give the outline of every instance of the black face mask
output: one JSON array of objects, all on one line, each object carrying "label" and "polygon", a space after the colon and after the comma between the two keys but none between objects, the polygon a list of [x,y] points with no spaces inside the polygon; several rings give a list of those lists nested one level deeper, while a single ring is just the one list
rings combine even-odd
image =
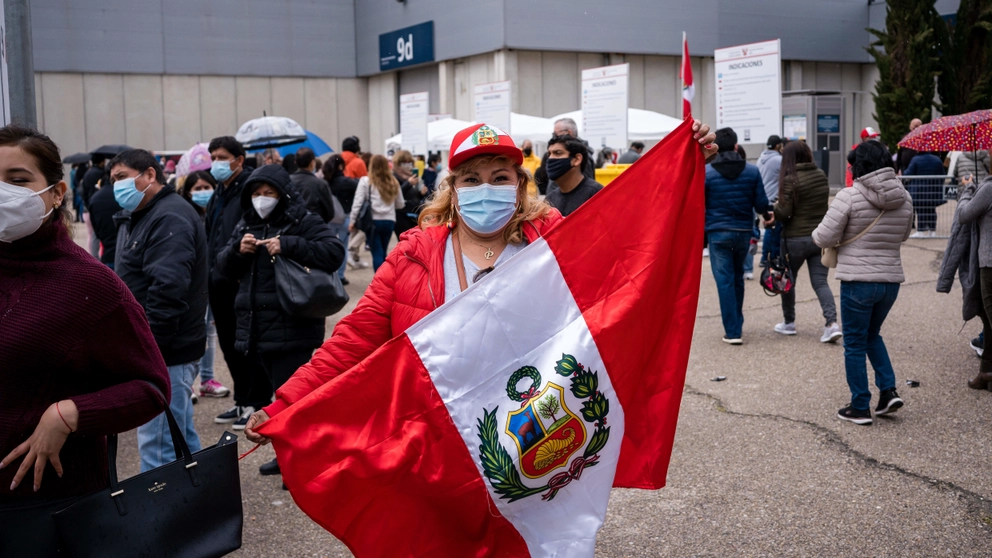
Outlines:
[{"label": "black face mask", "polygon": [[530,157],[532,154],[532,148],[528,147],[522,149],[523,155],[526,157]]},{"label": "black face mask", "polygon": [[562,177],[570,171],[572,167],[571,164],[571,158],[548,158],[546,165],[546,169],[549,179],[553,180],[557,180]]}]

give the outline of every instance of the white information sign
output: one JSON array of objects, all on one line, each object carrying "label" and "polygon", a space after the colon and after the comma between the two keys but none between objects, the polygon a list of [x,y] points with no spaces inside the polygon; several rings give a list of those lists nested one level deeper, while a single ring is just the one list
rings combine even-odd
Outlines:
[{"label": "white information sign", "polygon": [[475,122],[488,124],[511,134],[511,81],[506,81],[476,85],[474,91]]},{"label": "white information sign", "polygon": [[595,150],[607,146],[622,152],[626,150],[628,135],[628,92],[629,64],[616,65],[583,70],[581,87],[582,133],[584,137]]},{"label": "white information sign", "polygon": [[714,52],[716,80],[716,128],[731,127],[737,134],[739,143],[764,143],[770,135],[781,135],[781,58],[780,39],[721,49]]},{"label": "white information sign", "polygon": [[429,92],[420,92],[400,96],[400,129],[402,136],[402,148],[416,155],[426,155],[428,151],[428,138],[427,127],[429,111]]}]

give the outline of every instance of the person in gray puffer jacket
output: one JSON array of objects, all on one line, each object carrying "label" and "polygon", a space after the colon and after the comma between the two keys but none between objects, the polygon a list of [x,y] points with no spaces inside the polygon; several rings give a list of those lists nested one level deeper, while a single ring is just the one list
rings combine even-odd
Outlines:
[{"label": "person in gray puffer jacket", "polygon": [[[852,395],[851,403],[838,412],[839,418],[863,425],[872,424],[866,362],[866,355],[875,371],[875,382],[881,393],[875,415],[889,414],[904,405],[895,388],[895,373],[880,332],[884,320],[897,298],[900,285],[905,279],[900,256],[901,243],[909,237],[913,214],[912,198],[895,175],[889,151],[879,142],[864,142],[848,154],[854,181],[853,187],[841,190],[831,204],[823,220],[812,233],[813,241],[821,248],[838,247],[838,261],[836,277],[841,280],[841,314],[844,330],[845,366],[848,384]],[[854,238],[870,227],[862,237]]]},{"label": "person in gray puffer jacket", "polygon": [[[962,226],[977,224],[979,281],[983,305],[979,307],[977,315],[982,319],[984,336],[986,344],[992,335],[992,327],[989,317],[992,312],[992,253],[992,178],[988,177],[978,185],[973,182],[969,183],[960,194],[958,203],[957,216]],[[978,376],[968,382],[970,388],[992,390],[992,351],[983,351],[981,364]]]}]

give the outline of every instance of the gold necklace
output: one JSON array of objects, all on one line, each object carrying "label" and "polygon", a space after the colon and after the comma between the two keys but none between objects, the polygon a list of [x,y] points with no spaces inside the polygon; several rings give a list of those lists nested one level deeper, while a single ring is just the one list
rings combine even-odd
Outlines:
[{"label": "gold necklace", "polygon": [[486,261],[490,260],[494,255],[493,249],[496,245],[489,247],[483,245],[470,239],[466,239],[471,243],[475,245],[486,249],[487,251],[483,254]]}]

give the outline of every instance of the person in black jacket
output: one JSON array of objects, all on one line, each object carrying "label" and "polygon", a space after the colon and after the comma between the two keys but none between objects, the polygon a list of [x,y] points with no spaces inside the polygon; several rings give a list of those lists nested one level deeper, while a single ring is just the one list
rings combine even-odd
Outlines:
[{"label": "person in black jacket", "polygon": [[316,167],[316,158],[314,152],[309,148],[304,147],[299,149],[296,153],[295,159],[299,169],[292,173],[290,177],[294,188],[300,195],[309,211],[320,216],[325,223],[329,223],[335,216],[335,212],[330,188],[327,182],[314,174]]},{"label": "person in black jacket", "polygon": [[[310,360],[313,352],[324,341],[325,319],[293,317],[284,312],[279,302],[274,262],[275,257],[288,258],[304,266],[329,272],[335,272],[344,260],[344,246],[318,215],[308,212],[303,200],[290,189],[290,176],[280,165],[266,165],[254,171],[243,188],[241,200],[243,216],[227,246],[218,257],[217,267],[229,278],[240,281],[235,303],[237,320],[236,349],[244,354],[265,373],[274,389],[280,387],[297,369]],[[260,469],[263,474],[278,474],[278,465],[274,460]]]},{"label": "person in black jacket", "polygon": [[272,389],[266,377],[235,346],[236,320],[234,306],[238,283],[220,273],[216,264],[216,258],[226,246],[242,216],[240,200],[244,185],[254,169],[245,165],[246,154],[242,145],[234,137],[225,136],[212,139],[208,146],[212,161],[211,174],[218,182],[214,193],[206,208],[206,229],[209,243],[208,254],[210,305],[217,331],[217,340],[229,369],[234,383],[234,406],[213,419],[216,424],[234,423],[232,429],[242,430],[250,414],[271,398]]},{"label": "person in black jacket", "polygon": [[343,284],[347,285],[348,281],[345,277],[346,264],[349,256],[348,250],[349,234],[348,227],[353,203],[359,180],[344,175],[346,164],[343,157],[337,154],[333,154],[325,161],[322,169],[324,178],[329,184],[332,193],[338,200],[343,210],[344,216],[343,222],[338,228],[338,237],[345,247],[345,261],[338,270],[338,274]]},{"label": "person in black jacket", "polygon": [[95,235],[102,245],[102,251],[99,260],[113,270],[114,267],[117,237],[117,228],[114,217],[122,208],[115,199],[112,186],[108,186],[99,189],[91,197],[89,203],[89,215]]},{"label": "person in black jacket", "polygon": [[[104,178],[105,171],[106,157],[102,155],[92,155],[92,165],[86,172],[80,182],[80,193],[84,209],[84,213],[89,213],[90,200],[97,190],[97,186]],[[89,243],[87,247],[89,251],[94,257],[99,258],[99,240],[94,230],[91,217],[83,215],[86,223],[89,236]]]},{"label": "person in black jacket", "polygon": [[394,230],[397,240],[403,232],[416,226],[418,215],[428,191],[415,170],[415,163],[413,155],[409,151],[401,150],[393,156],[393,174],[399,183],[405,203],[404,208],[396,210],[396,216]]},{"label": "person in black jacket", "polygon": [[[115,218],[118,225],[118,235],[115,270],[145,311],[149,326],[168,368],[171,384],[170,408],[184,434],[191,451],[200,450],[200,441],[193,424],[192,387],[200,359],[205,352],[206,338],[205,316],[207,305],[207,240],[203,225],[195,210],[177,194],[172,186],[165,185],[162,169],[152,154],[145,150],[133,149],[119,154],[109,164],[115,198],[123,209]],[[167,421],[164,413],[137,429],[142,472],[161,466],[176,459]]]}]

